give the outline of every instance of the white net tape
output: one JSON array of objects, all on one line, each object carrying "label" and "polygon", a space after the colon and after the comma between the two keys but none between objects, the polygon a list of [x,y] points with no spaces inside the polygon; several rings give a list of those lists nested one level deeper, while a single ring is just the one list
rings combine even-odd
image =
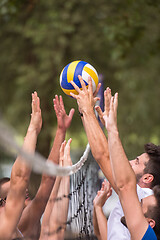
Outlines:
[{"label": "white net tape", "polygon": [[0,146],[2,146],[5,150],[5,151],[13,156],[20,155],[23,157],[23,161],[25,161],[32,169],[35,173],[46,174],[50,176],[64,176],[71,175],[77,172],[83,165],[87,159],[90,151],[90,147],[88,143],[86,147],[86,148],[83,154],[83,155],[77,163],[71,166],[65,167],[60,167],[59,165],[55,164],[49,160],[48,160],[41,155],[37,153],[33,154],[29,154],[22,149],[22,148],[17,142],[15,138],[15,132],[11,127],[7,125],[1,120],[0,121]]}]

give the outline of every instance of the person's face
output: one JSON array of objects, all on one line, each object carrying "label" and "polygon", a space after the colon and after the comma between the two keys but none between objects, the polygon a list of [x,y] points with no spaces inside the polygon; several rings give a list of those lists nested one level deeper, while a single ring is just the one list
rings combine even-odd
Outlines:
[{"label": "person's face", "polygon": [[136,159],[129,161],[132,167],[132,168],[134,171],[136,175],[141,175],[142,177],[144,169],[146,165],[149,160],[149,157],[147,153],[145,153],[141,154],[142,155],[136,157]]}]

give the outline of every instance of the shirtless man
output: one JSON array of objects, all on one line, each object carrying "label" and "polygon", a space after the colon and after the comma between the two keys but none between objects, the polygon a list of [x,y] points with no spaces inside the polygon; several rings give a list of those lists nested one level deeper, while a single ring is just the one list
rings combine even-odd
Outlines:
[{"label": "shirtless man", "polygon": [[[56,178],[45,175],[42,175],[42,178],[41,183],[35,197],[31,201],[29,198],[25,201],[27,205],[22,214],[22,216],[19,222],[18,226],[19,230],[23,233],[24,237],[31,240],[37,240],[39,239],[41,226],[40,220],[43,214],[55,181]],[[66,113],[64,107],[63,100],[61,96],[59,98],[56,94],[55,99],[53,99],[54,107],[57,118],[57,129],[56,134],[50,154],[48,158],[48,159],[57,164],[59,163],[59,150],[61,145],[65,138],[66,131],[69,127],[71,123],[74,112],[74,108],[73,110],[72,108],[68,116]],[[27,196],[28,198],[28,193]]]},{"label": "shirtless man", "polygon": [[[30,175],[31,170],[23,160],[22,156],[18,156],[12,168],[10,184],[10,187],[7,195],[7,199],[1,198],[0,203],[0,217],[1,221],[0,228],[0,240],[8,240],[19,237],[23,237],[23,236],[17,226],[23,210],[26,193],[26,190],[28,186]],[[41,129],[41,112],[39,104],[39,99],[36,93],[32,93],[32,112],[31,119],[23,145],[23,150],[28,153],[33,154],[35,150],[38,135]]]}]

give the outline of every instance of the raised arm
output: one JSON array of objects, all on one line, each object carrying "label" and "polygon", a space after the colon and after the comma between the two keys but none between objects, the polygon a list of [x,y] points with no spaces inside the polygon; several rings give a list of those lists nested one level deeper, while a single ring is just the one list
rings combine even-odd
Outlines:
[{"label": "raised arm", "polygon": [[[60,187],[59,188],[57,198],[60,199],[56,201],[53,207],[50,218],[49,227],[50,229],[49,236],[48,240],[63,240],[64,238],[68,213],[69,201],[68,195],[70,190],[70,177],[68,176],[64,176],[66,177],[62,177],[62,179],[60,183]],[[69,139],[66,145],[66,141],[63,142],[60,151],[60,160],[62,164],[62,166],[66,167],[67,166],[71,166],[72,164],[71,158],[70,155],[70,146],[72,139]]]},{"label": "raised arm", "polygon": [[49,232],[50,226],[49,226],[51,214],[53,209],[53,207],[55,203],[57,196],[61,181],[62,177],[58,176],[57,175],[55,183],[53,187],[52,191],[50,195],[50,197],[46,206],[43,216],[41,228],[41,232],[39,240],[48,240],[49,234]]},{"label": "raised arm", "polygon": [[[61,207],[60,205],[59,207],[59,202],[56,202],[56,198],[59,197],[61,198],[65,193],[66,190],[67,192],[66,196],[67,194],[68,196],[68,186],[66,189],[62,189],[67,182],[68,185],[68,181],[69,177],[66,177],[62,182],[62,177],[58,176],[57,175],[55,183],[52,190],[51,194],[46,207],[45,210],[43,217],[41,229],[41,233],[40,240],[48,240],[49,235],[50,233],[52,237],[55,237],[57,233],[51,233],[50,228],[50,226],[55,229],[53,230],[52,231],[52,232],[56,232],[56,225],[58,229],[57,214],[58,214],[59,214],[61,220],[61,215],[59,211],[59,210]],[[70,157],[69,155],[69,159],[64,158],[64,150],[66,143],[65,141],[61,144],[60,153],[59,165],[64,167],[65,161],[67,166],[67,164],[68,160],[70,164]],[[65,183],[64,182],[65,179],[67,179]],[[58,211],[58,213],[57,213],[57,209]],[[64,222],[66,221],[65,219]],[[55,208],[54,206],[55,204]]]},{"label": "raised arm", "polygon": [[[18,156],[12,168],[10,184],[10,188],[7,197],[6,203],[4,209],[4,210],[1,215],[1,219],[4,219],[1,221],[0,230],[0,239],[10,239],[12,236],[16,228],[23,210],[25,198],[26,196],[26,189],[28,186],[29,179],[31,170],[23,160],[22,156]],[[39,107],[39,99],[36,92],[35,91],[32,95],[32,110],[31,119],[23,145],[23,150],[29,153],[34,153],[36,145],[37,139],[37,137],[41,129],[42,122],[41,115],[41,111]]]},{"label": "raised arm", "polygon": [[109,114],[104,116],[105,124],[106,128],[108,132],[108,140],[110,156],[113,174],[114,178],[118,191],[118,193],[125,216],[128,228],[131,234],[131,239],[136,240],[142,239],[142,238],[148,226],[148,224],[143,214],[141,206],[139,202],[136,190],[136,179],[135,174],[127,158],[122,145],[119,135],[117,124],[117,116],[118,96],[117,92],[114,97],[111,98],[110,109]]},{"label": "raised arm", "polygon": [[59,151],[62,143],[65,139],[66,132],[67,130],[70,126],[74,113],[75,110],[72,108],[69,113],[69,115],[67,115],[65,110],[63,101],[62,96],[58,97],[56,94],[55,99],[53,99],[54,107],[57,118],[57,129],[55,137],[52,148],[50,154],[48,158],[53,161],[53,162],[58,164],[59,162]]},{"label": "raised arm", "polygon": [[[42,178],[40,186],[35,197],[32,201],[25,209],[23,213],[23,217],[21,220],[21,229],[25,236],[31,235],[33,228],[33,226],[37,226],[44,211],[47,203],[54,184],[56,178],[45,175],[42,175]],[[58,98],[57,94],[53,100],[54,106],[54,107],[57,118],[57,129],[56,134],[52,148],[50,154],[48,158],[51,161],[58,164],[59,162],[59,153],[60,147],[65,138],[65,134],[71,123],[74,112],[74,109],[71,109],[69,115],[67,115],[64,107],[63,100],[61,96]]]},{"label": "raised arm", "polygon": [[[91,149],[93,156],[99,165],[105,176],[109,181],[116,192],[116,188],[113,179],[110,162],[108,148],[108,143],[106,137],[103,132],[95,115],[94,110],[94,106],[98,98],[94,98],[92,88],[92,81],[90,77],[89,79],[89,83],[88,90],[81,76],[79,76],[79,80],[80,80],[82,86],[82,90],[73,82],[71,82],[74,87],[77,91],[78,95],[71,93],[71,96],[75,98],[77,102],[79,109],[83,116],[81,117]],[[108,103],[107,105],[109,95],[109,91],[107,91],[104,96],[105,98],[105,111],[107,111]]]},{"label": "raised arm", "polygon": [[112,192],[111,185],[105,180],[104,180],[101,187],[100,191],[98,191],[96,196],[93,202],[94,206],[93,213],[93,222],[95,235],[97,236],[98,240],[106,240],[107,238],[107,221],[106,217],[103,212],[103,210],[102,208],[109,197],[111,196]]}]

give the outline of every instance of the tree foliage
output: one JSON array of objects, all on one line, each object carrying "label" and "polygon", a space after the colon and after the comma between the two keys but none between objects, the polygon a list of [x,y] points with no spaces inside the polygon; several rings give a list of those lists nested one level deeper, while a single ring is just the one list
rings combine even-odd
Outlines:
[{"label": "tree foliage", "polygon": [[[40,96],[43,119],[43,128],[39,140],[38,149],[43,155],[47,156],[56,126],[56,120],[53,108],[52,100],[55,94],[62,94],[67,111],[72,107],[77,108],[75,100],[64,95],[61,90],[59,84],[59,76],[63,67],[71,61],[81,59],[89,62],[96,68],[98,72],[104,74],[104,87],[111,86],[113,93],[119,91],[119,104],[118,123],[123,144],[129,157],[133,157],[143,151],[143,144],[151,141],[158,144],[160,139],[159,109],[160,105],[159,71],[160,43],[160,5],[158,0],[144,0],[136,1],[130,0],[114,1],[96,0],[67,1],[61,0],[47,0],[49,1],[37,0],[13,1],[3,0],[0,6],[0,51],[1,55],[0,62],[0,74],[1,78],[0,91],[0,109],[6,119],[23,134],[29,121],[31,94],[35,89]],[[79,142],[79,146],[85,147],[82,138],[84,131],[77,110],[69,134]]]}]

